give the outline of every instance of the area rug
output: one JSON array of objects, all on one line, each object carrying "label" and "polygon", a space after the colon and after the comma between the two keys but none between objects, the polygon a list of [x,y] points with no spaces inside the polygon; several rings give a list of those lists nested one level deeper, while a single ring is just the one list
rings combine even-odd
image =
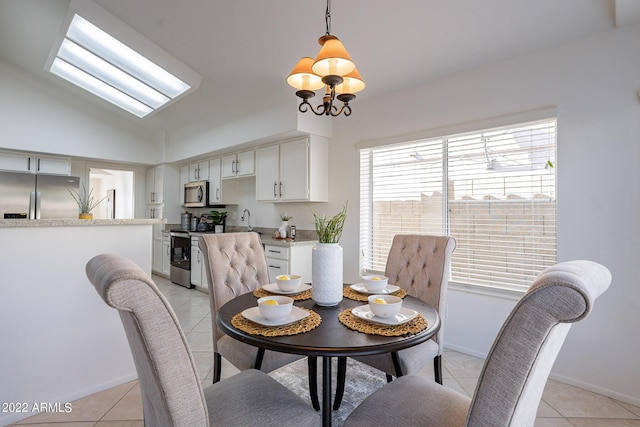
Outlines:
[{"label": "area rug", "polygon": [[[384,373],[352,359],[347,359],[347,370],[344,395],[340,409],[332,411],[332,427],[342,427],[345,419],[366,397],[386,383],[386,377]],[[292,363],[270,373],[269,375],[293,391],[307,401],[311,406],[311,401],[309,396],[307,358]],[[318,391],[320,403],[322,405],[322,374],[321,358],[318,358]],[[337,360],[333,357],[332,374],[332,397],[335,396]]]}]

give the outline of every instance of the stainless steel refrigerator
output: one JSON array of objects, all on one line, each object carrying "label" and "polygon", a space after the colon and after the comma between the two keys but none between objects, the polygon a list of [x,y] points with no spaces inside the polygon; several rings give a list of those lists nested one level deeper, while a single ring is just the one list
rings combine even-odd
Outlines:
[{"label": "stainless steel refrigerator", "polygon": [[77,192],[79,188],[79,177],[8,172],[0,172],[0,218],[51,219],[77,219],[79,211],[78,206],[69,192],[67,188]]}]

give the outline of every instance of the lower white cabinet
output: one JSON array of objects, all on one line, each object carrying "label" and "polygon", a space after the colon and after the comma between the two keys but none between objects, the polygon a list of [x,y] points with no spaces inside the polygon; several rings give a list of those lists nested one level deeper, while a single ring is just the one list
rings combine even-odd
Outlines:
[{"label": "lower white cabinet", "polygon": [[164,231],[162,239],[162,274],[169,278],[170,271],[171,253],[170,254],[171,248],[170,234]]},{"label": "lower white cabinet", "polygon": [[154,236],[153,243],[153,250],[152,269],[154,273],[159,274],[168,278],[170,273],[170,239],[169,232],[163,232],[161,234],[161,238],[159,239]]},{"label": "lower white cabinet", "polygon": [[282,246],[266,244],[265,250],[270,282],[274,284],[276,276],[284,274],[297,274],[302,276],[302,283],[311,283],[312,275],[311,276],[312,253],[313,244],[303,245]]},{"label": "lower white cabinet", "polygon": [[191,284],[195,286],[197,289],[208,292],[208,284],[205,264],[203,256],[198,246],[199,241],[199,237],[192,236],[191,239]]}]

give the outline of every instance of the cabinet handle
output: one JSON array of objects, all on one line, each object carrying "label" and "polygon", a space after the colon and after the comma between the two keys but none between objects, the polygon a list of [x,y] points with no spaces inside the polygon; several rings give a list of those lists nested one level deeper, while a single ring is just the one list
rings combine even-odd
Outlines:
[{"label": "cabinet handle", "polygon": [[268,265],[269,268],[274,268],[279,269],[282,267],[273,265]]},{"label": "cabinet handle", "polygon": [[268,252],[279,254],[281,254],[281,251],[277,250],[273,250],[269,249]]},{"label": "cabinet handle", "polygon": [[236,174],[239,173],[239,162],[240,164],[239,160],[236,160]]},{"label": "cabinet handle", "polygon": [[216,188],[216,201],[219,201],[220,198],[219,193],[219,188]]},{"label": "cabinet handle", "polygon": [[28,157],[28,165],[27,170],[30,171],[31,171],[31,157]]},{"label": "cabinet handle", "polygon": [[38,158],[37,161],[37,171],[40,172],[40,160],[42,160]]},{"label": "cabinet handle", "polygon": [[167,250],[166,251],[168,256],[170,256],[170,246],[167,246]]},{"label": "cabinet handle", "polygon": [[279,195],[281,198],[283,194],[282,191],[282,187],[283,185],[281,181],[279,184]]},{"label": "cabinet handle", "polygon": [[274,181],[273,196],[276,197],[277,195],[276,186],[277,188],[277,182]]},{"label": "cabinet handle", "polygon": [[234,159],[232,162],[232,173],[236,173],[236,171],[235,166],[236,162]]}]

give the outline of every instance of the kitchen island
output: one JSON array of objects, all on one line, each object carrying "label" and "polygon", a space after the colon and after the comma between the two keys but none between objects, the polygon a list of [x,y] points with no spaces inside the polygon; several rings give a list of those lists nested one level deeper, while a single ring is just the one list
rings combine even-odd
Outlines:
[{"label": "kitchen island", "polygon": [[155,219],[90,220],[0,220],[0,262],[1,276],[0,319],[3,329],[0,350],[0,376],[3,384],[0,388],[0,402],[24,404],[27,411],[0,412],[0,425],[5,425],[32,415],[33,405],[44,403],[64,408],[65,403],[134,379],[137,375],[126,337],[117,312],[104,304],[85,275],[85,264],[94,256],[101,253],[114,253],[130,258],[150,274],[151,268],[153,226],[164,221]]}]

